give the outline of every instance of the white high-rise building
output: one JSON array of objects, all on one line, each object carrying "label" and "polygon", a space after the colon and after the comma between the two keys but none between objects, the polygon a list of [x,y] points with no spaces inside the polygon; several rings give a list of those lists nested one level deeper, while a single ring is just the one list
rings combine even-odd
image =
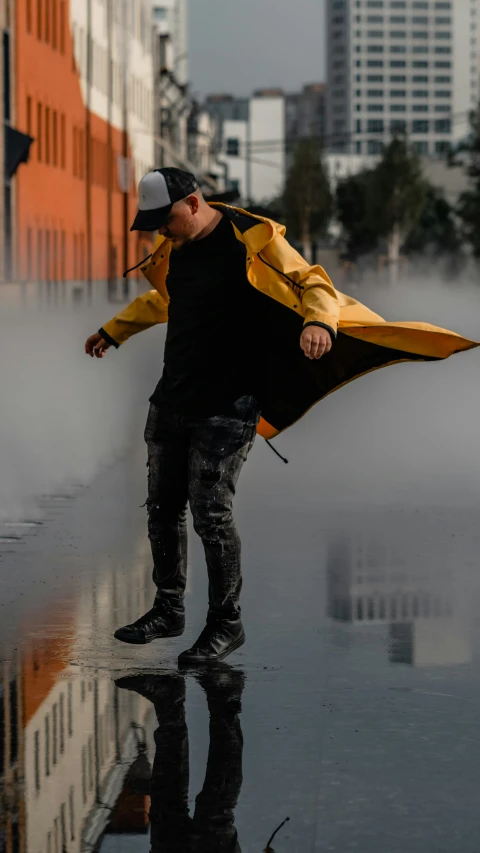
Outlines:
[{"label": "white high-rise building", "polygon": [[327,0],[328,89],[327,100],[327,147],[331,150],[357,154],[377,154],[395,131],[406,130],[419,154],[430,156],[441,153],[447,145],[462,139],[468,132],[468,114],[479,102],[479,40],[480,0]]}]

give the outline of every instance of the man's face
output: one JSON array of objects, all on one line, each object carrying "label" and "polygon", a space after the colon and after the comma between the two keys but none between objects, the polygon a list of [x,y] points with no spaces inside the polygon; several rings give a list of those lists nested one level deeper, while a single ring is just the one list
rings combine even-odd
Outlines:
[{"label": "man's face", "polygon": [[172,249],[177,250],[195,238],[196,232],[196,215],[198,208],[198,200],[194,195],[174,204],[167,221],[164,225],[159,228],[159,234],[165,237],[172,242]]}]

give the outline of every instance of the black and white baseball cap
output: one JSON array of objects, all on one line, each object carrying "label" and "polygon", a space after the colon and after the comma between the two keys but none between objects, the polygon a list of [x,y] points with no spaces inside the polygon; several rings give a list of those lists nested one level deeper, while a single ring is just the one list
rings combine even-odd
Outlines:
[{"label": "black and white baseball cap", "polygon": [[139,183],[138,191],[139,201],[139,210],[130,231],[154,231],[164,225],[174,204],[200,189],[199,185],[194,175],[178,168],[168,167],[154,170],[146,174]]}]

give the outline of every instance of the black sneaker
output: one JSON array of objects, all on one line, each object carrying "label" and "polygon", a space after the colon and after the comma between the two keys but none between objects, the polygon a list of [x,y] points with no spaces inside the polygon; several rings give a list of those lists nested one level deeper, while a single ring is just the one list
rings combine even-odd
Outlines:
[{"label": "black sneaker", "polygon": [[180,666],[199,665],[223,660],[231,653],[242,646],[245,641],[245,635],[242,623],[240,618],[228,619],[215,618],[209,617],[206,625],[199,637],[192,647],[181,654],[178,660]]},{"label": "black sneaker", "polygon": [[114,633],[115,638],[123,642],[133,644],[146,644],[156,639],[174,637],[182,635],[185,627],[185,614],[183,608],[174,608],[167,600],[158,604],[132,624],[120,628]]}]

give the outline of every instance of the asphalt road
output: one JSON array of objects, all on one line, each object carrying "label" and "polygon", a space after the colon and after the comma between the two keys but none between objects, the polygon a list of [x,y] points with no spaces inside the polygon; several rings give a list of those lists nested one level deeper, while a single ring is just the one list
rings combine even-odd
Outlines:
[{"label": "asphalt road", "polygon": [[[46,292],[0,294],[2,323],[11,356],[0,367],[0,395],[4,401],[0,541],[0,636],[2,665],[3,795],[0,825],[0,849],[40,853],[60,850],[129,853],[152,850],[262,853],[276,828],[288,818],[270,843],[274,853],[346,853],[477,853],[479,844],[478,778],[480,681],[479,654],[479,568],[478,356],[475,352],[435,365],[400,365],[362,379],[330,398],[275,442],[290,464],[285,466],[259,439],[240,481],[236,512],[243,539],[245,646],[209,675],[178,674],[176,659],[202,628],[206,604],[206,579],[200,543],[192,533],[185,636],[136,649],[114,641],[113,630],[149,608],[152,596],[145,512],[145,457],[141,434],[148,394],[161,370],[161,333],[156,329],[98,364],[81,357],[82,340],[115,311],[98,292],[91,300],[70,288],[46,299]],[[377,291],[357,296],[395,319],[428,319],[475,337],[478,311],[475,291],[435,287],[430,283],[399,292]]]}]

